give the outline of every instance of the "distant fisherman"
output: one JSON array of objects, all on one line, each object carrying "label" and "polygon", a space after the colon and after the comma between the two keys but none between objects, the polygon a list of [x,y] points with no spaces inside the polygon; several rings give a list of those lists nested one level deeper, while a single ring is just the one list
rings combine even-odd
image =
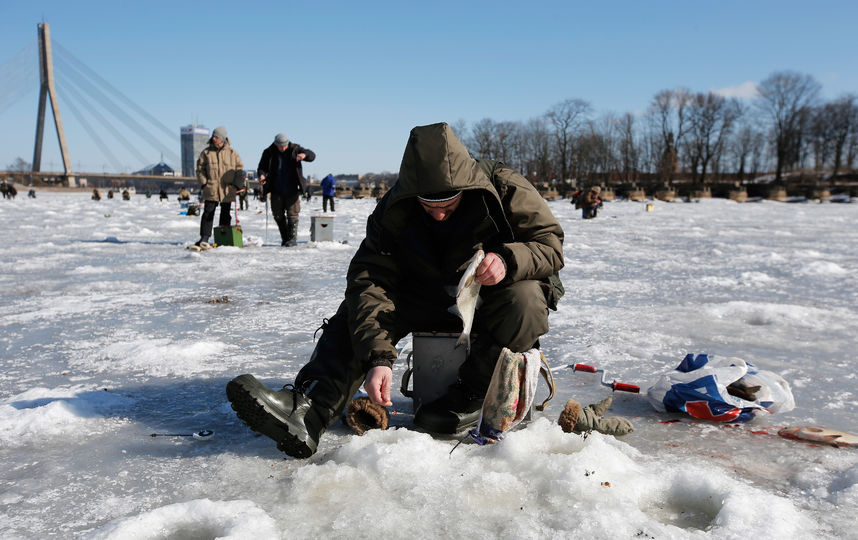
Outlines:
[{"label": "distant fisherman", "polygon": [[537,346],[539,337],[548,332],[548,311],[555,308],[563,290],[557,275],[563,264],[563,231],[542,197],[527,180],[499,162],[473,159],[447,123],[415,127],[411,132],[401,164],[398,181],[379,202],[367,222],[367,233],[348,268],[345,298],[335,315],[322,324],[323,332],[308,363],[299,372],[294,384],[281,391],[270,390],[251,375],[242,375],[227,383],[227,396],[237,414],[250,428],[275,440],[279,449],[296,458],[312,456],[326,427],[339,418],[361,383],[375,406],[389,406],[397,342],[416,329],[458,327],[462,323],[447,310],[452,300],[445,290],[461,280],[461,265],[481,249],[486,255],[473,272],[483,301],[473,320],[474,340],[456,381],[439,399],[422,405],[415,414],[415,423],[430,432],[454,433],[477,424],[484,395],[503,346],[520,353]]},{"label": "distant fisherman", "polygon": [[215,210],[220,205],[219,226],[228,228],[231,224],[230,206],[235,200],[236,192],[243,183],[244,177],[243,165],[238,152],[231,147],[225,127],[219,126],[214,130],[207,147],[201,153],[197,161],[196,174],[201,186],[204,204],[200,228],[200,240],[195,243],[196,246],[205,249],[210,247],[209,242],[212,233]]},{"label": "distant fisherman", "polygon": [[257,169],[258,178],[263,190],[263,197],[270,195],[272,216],[277,224],[281,235],[281,245],[289,247],[297,245],[297,233],[300,209],[300,196],[308,191],[307,182],[303,175],[302,162],[313,162],[316,156],[314,152],[292,141],[284,133],[279,133],[274,137],[274,142],[263,151]]}]

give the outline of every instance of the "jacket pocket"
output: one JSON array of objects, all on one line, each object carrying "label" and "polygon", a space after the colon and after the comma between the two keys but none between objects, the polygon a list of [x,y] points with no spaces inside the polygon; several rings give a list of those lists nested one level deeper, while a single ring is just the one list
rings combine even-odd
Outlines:
[{"label": "jacket pocket", "polygon": [[559,274],[555,272],[548,279],[549,288],[547,302],[548,300],[548,307],[556,312],[559,300],[565,295],[565,289],[559,277]]}]

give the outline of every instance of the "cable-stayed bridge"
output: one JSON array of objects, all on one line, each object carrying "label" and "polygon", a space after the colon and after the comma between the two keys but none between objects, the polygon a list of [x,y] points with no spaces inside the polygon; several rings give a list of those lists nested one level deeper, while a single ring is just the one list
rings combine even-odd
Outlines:
[{"label": "cable-stayed bridge", "polygon": [[[154,180],[172,184],[186,182],[194,178],[159,174],[125,174],[121,171],[150,169],[154,161],[146,155],[160,155],[162,163],[171,164],[177,175],[181,173],[180,140],[176,129],[171,129],[140,106],[60,44],[51,40],[49,24],[38,24],[38,40],[0,65],[0,119],[6,110],[32,92],[33,87],[39,87],[39,96],[32,164],[24,170],[8,171],[0,175],[24,179],[29,183],[49,182],[77,186],[85,177],[89,185],[113,187],[124,181],[134,184]],[[82,129],[106,161],[117,173],[73,171],[71,157],[65,135],[64,120],[70,120]],[[50,108],[62,160],[63,171],[42,171],[42,153],[48,104]],[[131,165],[117,156],[119,149],[137,160],[137,165]],[[129,134],[134,134],[136,141],[130,140]]]}]

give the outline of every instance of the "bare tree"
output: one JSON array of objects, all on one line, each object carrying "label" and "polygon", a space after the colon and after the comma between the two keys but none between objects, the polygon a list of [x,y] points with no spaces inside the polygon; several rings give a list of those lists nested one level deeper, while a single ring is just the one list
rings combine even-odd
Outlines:
[{"label": "bare tree", "polygon": [[640,150],[639,154],[640,156],[639,160],[641,172],[648,173],[653,173],[658,172],[660,163],[662,158],[662,153],[663,142],[660,134],[653,127],[650,123],[649,129],[645,129],[642,134],[639,146]]},{"label": "bare tree", "polygon": [[776,155],[776,182],[781,182],[784,170],[788,163],[800,163],[804,123],[809,109],[817,99],[820,89],[819,83],[811,76],[788,71],[773,73],[758,85],[759,98],[757,102],[760,109],[768,118],[771,123]]},{"label": "bare tree", "polygon": [[570,172],[575,178],[584,178],[614,171],[615,162],[611,147],[612,116],[608,115],[598,121],[588,122],[588,129],[576,137],[573,149],[574,158],[572,161],[577,169]]},{"label": "bare tree", "polygon": [[824,105],[811,109],[808,133],[808,142],[813,153],[814,169],[819,172],[825,169],[833,155],[834,141],[833,125],[836,120],[834,107],[832,103],[826,103]]},{"label": "bare tree", "polygon": [[756,163],[758,163],[764,146],[763,134],[756,129],[751,122],[745,122],[736,130],[736,134],[733,138],[730,148],[734,157],[734,169],[737,173],[739,180],[742,181],[749,172],[756,172]]},{"label": "bare tree", "polygon": [[31,164],[20,157],[17,157],[14,163],[8,166],[8,170],[12,172],[29,172],[31,169]]},{"label": "bare tree", "polygon": [[620,151],[621,169],[626,181],[633,181],[639,169],[639,152],[635,140],[635,117],[630,113],[626,113],[621,117],[620,124]]},{"label": "bare tree", "polygon": [[858,159],[858,131],[853,131],[846,141],[846,149],[845,147],[846,157],[844,162],[844,166],[854,171],[855,169],[856,159]]},{"label": "bare tree", "polygon": [[517,158],[515,155],[513,143],[517,128],[516,123],[508,121],[504,121],[494,124],[494,151],[493,158],[501,161],[510,167],[515,168]]},{"label": "bare tree", "polygon": [[520,122],[513,123],[514,129],[510,141],[510,145],[513,157],[508,165],[509,166],[527,178],[528,176],[528,165],[527,161],[528,149],[528,134],[525,125]]},{"label": "bare tree", "polygon": [[[845,94],[826,107],[830,107],[830,126],[832,134],[833,156],[832,176],[836,175],[843,165],[844,153],[848,153],[848,141],[858,139],[858,97],[854,94]],[[851,166],[851,159],[846,163]]]},{"label": "bare tree", "polygon": [[591,108],[590,104],[583,100],[575,98],[565,100],[555,105],[547,112],[546,116],[553,126],[556,152],[555,157],[558,162],[561,180],[565,182],[570,177],[570,173],[573,168],[571,161],[574,141]]},{"label": "bare tree", "polygon": [[473,126],[471,132],[471,139],[476,157],[482,159],[492,158],[496,153],[496,143],[495,122],[491,119],[485,118],[476,122]]},{"label": "bare tree", "polygon": [[654,96],[649,109],[649,116],[660,136],[660,144],[657,150],[659,165],[659,172],[666,182],[670,183],[675,173],[675,162],[674,153],[684,145],[688,122],[688,108],[693,100],[693,94],[688,90],[682,87],[671,90],[662,90]]},{"label": "bare tree", "polygon": [[699,173],[698,181],[705,184],[707,171],[711,163],[718,162],[725,146],[727,137],[738,114],[738,109],[734,100],[726,98],[712,92],[696,94],[689,109],[690,127],[688,138],[692,165],[692,174]]},{"label": "bare tree", "polygon": [[523,160],[528,172],[527,176],[533,183],[537,180],[548,180],[556,176],[551,167],[552,160],[551,149],[551,136],[546,121],[540,117],[528,121],[522,128],[523,135],[527,142],[525,155]]}]

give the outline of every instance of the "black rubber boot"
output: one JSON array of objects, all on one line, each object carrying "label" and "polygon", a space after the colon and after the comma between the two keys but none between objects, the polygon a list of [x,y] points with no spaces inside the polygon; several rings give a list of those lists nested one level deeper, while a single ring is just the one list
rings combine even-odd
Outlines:
[{"label": "black rubber boot", "polygon": [[319,439],[327,425],[322,416],[313,406],[311,400],[297,390],[285,388],[279,391],[272,390],[265,386],[249,373],[235,378],[226,385],[227,396],[238,417],[251,429],[268,437],[275,441],[278,449],[295,458],[308,458],[316,452]]},{"label": "black rubber boot", "polygon": [[281,238],[281,246],[286,246],[286,243],[289,237],[289,225],[285,219],[280,220],[278,219],[274,219],[278,227]]},{"label": "black rubber boot", "polygon": [[282,245],[288,247],[292,247],[297,245],[297,238],[298,220],[287,220],[286,230],[287,236],[284,240]]},{"label": "black rubber boot", "polygon": [[484,396],[470,390],[467,385],[458,379],[442,397],[421,406],[417,411],[414,418],[414,424],[432,433],[447,434],[454,434],[475,426],[479,419]]}]

